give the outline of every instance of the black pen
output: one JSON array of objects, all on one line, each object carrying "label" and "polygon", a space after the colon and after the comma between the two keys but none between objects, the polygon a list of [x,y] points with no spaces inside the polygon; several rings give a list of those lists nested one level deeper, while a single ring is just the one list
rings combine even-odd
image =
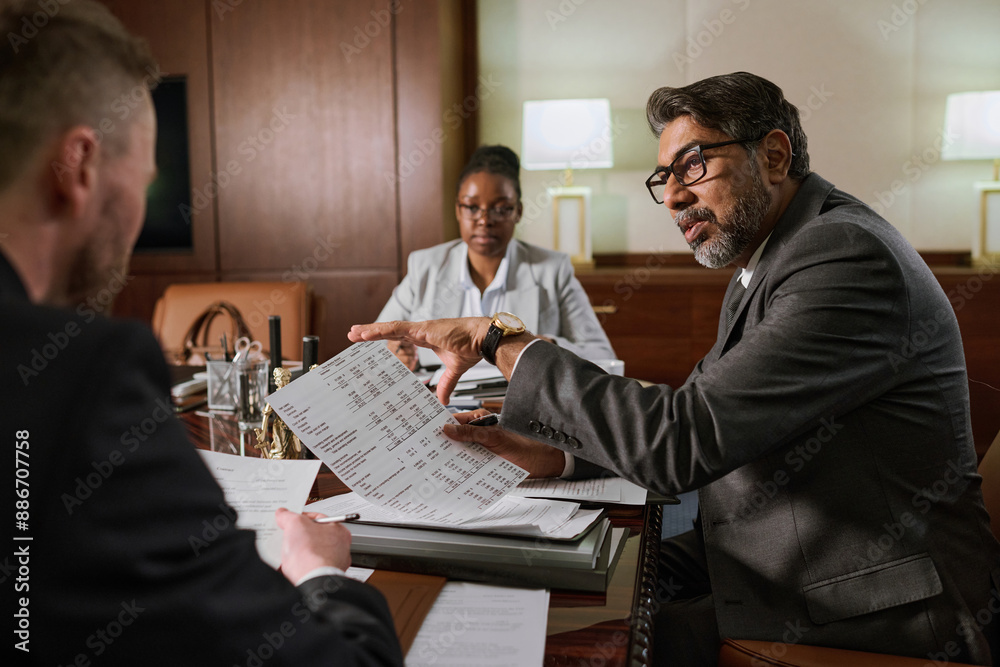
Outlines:
[{"label": "black pen", "polygon": [[485,415],[467,422],[467,425],[480,426],[489,426],[499,424],[499,416],[493,412],[489,414]]},{"label": "black pen", "polygon": [[277,391],[273,374],[274,369],[282,366],[281,335],[281,317],[277,315],[272,315],[268,316],[269,328],[270,372],[268,382],[268,394]]}]

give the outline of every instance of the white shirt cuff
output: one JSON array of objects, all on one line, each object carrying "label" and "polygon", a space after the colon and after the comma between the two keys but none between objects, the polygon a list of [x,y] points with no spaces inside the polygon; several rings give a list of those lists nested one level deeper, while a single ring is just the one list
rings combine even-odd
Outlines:
[{"label": "white shirt cuff", "polygon": [[295,585],[298,586],[311,579],[323,576],[335,575],[340,576],[345,576],[345,571],[333,566],[322,566],[312,570],[302,577]]},{"label": "white shirt cuff", "polygon": [[565,479],[573,475],[575,471],[575,457],[568,452],[564,451],[565,461],[564,469],[560,477],[561,479]]}]

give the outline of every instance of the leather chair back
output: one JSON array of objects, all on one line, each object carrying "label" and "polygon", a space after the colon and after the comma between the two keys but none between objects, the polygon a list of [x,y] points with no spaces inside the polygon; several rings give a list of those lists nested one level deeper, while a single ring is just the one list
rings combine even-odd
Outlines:
[{"label": "leather chair back", "polygon": [[[314,305],[311,291],[307,282],[219,282],[207,283],[173,284],[167,287],[163,295],[156,303],[151,326],[169,360],[173,352],[182,347],[185,335],[195,318],[214,302],[222,300],[231,303],[240,311],[254,338],[262,343],[265,354],[269,354],[269,315],[281,315],[282,358],[297,359],[301,356],[301,338],[314,333],[316,324],[313,320]],[[220,316],[212,323],[209,338],[213,343],[218,341],[223,332],[228,332],[229,323],[226,317]],[[231,348],[235,341],[229,341]]]}]

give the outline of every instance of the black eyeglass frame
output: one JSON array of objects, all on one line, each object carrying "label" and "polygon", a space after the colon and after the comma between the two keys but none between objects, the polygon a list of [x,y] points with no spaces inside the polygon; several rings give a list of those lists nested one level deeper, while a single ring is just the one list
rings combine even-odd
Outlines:
[{"label": "black eyeglass frame", "polygon": [[512,218],[516,213],[517,209],[517,205],[508,205],[486,208],[477,205],[467,204],[458,201],[456,204],[465,217],[473,221],[479,220],[481,217],[494,222],[503,222]]},{"label": "black eyeglass frame", "polygon": [[[671,174],[683,186],[693,185],[705,177],[708,173],[707,162],[703,155],[704,150],[735,144],[740,144],[760,142],[767,134],[754,139],[742,139],[706,144],[697,145],[685,151],[679,155],[667,166],[663,168],[658,167],[651,176],[646,179],[645,184],[655,203],[663,204],[665,200],[657,200],[656,196],[653,191],[653,187],[650,183],[657,175],[665,171],[667,175],[662,184],[665,188]],[[705,168],[702,174],[689,182],[685,182],[679,178],[673,169],[673,165],[691,152],[696,152]]]}]

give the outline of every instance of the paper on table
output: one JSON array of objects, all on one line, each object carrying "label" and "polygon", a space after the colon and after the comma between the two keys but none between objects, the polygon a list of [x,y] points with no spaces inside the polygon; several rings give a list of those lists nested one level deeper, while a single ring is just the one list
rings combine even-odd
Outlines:
[{"label": "paper on table", "polygon": [[417,346],[416,350],[419,364],[423,367],[441,366],[443,363],[436,353],[429,349]]},{"label": "paper on table", "polygon": [[565,480],[553,478],[524,480],[509,494],[513,496],[537,498],[568,498],[598,502],[618,502],[621,498],[621,478],[611,477],[577,480]]},{"label": "paper on table", "polygon": [[345,572],[346,577],[362,582],[366,582],[376,570],[370,568],[366,568],[351,566]]},{"label": "paper on table", "polygon": [[[461,378],[464,383],[475,383],[487,380],[500,380],[505,379],[501,371],[495,366],[484,360],[482,360],[463,374]],[[445,370],[443,367],[436,371],[429,382],[431,386],[437,385]]]},{"label": "paper on table", "polygon": [[564,498],[582,501],[637,505],[646,504],[647,489],[619,477],[605,477],[601,478],[578,480],[542,479],[525,480],[509,493],[513,496],[537,498]]},{"label": "paper on table", "polygon": [[411,520],[370,504],[355,493],[347,493],[311,503],[307,510],[330,515],[339,515],[357,512],[361,515],[360,522],[414,527],[459,529],[475,532],[508,534],[522,536],[543,536],[550,539],[560,540],[573,539],[583,532],[601,516],[601,510],[579,510],[579,504],[562,501],[507,497],[496,503],[480,516],[460,523],[444,524]]},{"label": "paper on table", "polygon": [[321,462],[317,460],[273,460],[235,456],[231,454],[199,450],[200,455],[223,491],[228,504],[238,511],[236,523],[237,528],[253,530],[256,534],[255,544],[262,559],[276,569],[280,564],[282,534],[275,521],[275,511],[282,506],[294,512],[301,512],[304,506]]},{"label": "paper on table", "polygon": [[630,505],[645,505],[648,495],[648,489],[623,479],[621,489],[621,498],[620,503]]},{"label": "paper on table", "polygon": [[449,582],[445,586],[425,620],[406,658],[406,667],[522,667],[526,665],[541,665],[544,659],[545,639],[549,601],[549,591],[501,587],[461,582]]},{"label": "paper on table", "polygon": [[[435,384],[444,371],[444,363],[438,355],[432,350],[418,346],[416,349],[419,363],[423,367],[441,367],[435,369],[435,374],[431,384]],[[463,375],[463,379],[468,380],[480,379],[483,377],[498,377],[503,378],[502,374],[497,367],[484,360],[482,360]]]},{"label": "paper on table", "polygon": [[527,472],[479,446],[452,441],[442,434],[443,423],[457,423],[435,397],[381,342],[358,343],[266,398],[273,408],[311,451],[321,458],[346,485],[372,503],[417,520],[442,522],[455,521],[478,515],[527,476]]}]

